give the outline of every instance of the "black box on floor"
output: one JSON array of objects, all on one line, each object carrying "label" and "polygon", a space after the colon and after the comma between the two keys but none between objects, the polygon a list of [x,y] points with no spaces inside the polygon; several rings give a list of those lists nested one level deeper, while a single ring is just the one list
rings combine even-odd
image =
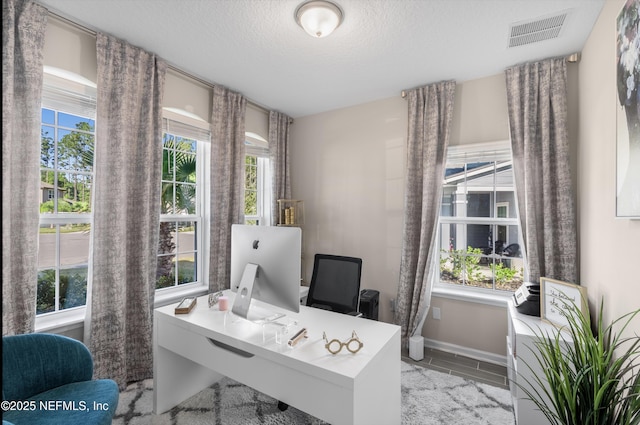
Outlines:
[{"label": "black box on floor", "polygon": [[378,321],[379,295],[379,291],[375,290],[367,289],[363,289],[360,293],[359,310],[363,315],[366,318]]}]

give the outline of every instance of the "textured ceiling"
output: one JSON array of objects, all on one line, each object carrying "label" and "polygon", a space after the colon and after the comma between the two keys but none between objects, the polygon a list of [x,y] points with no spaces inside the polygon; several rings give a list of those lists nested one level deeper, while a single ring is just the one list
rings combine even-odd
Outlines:
[{"label": "textured ceiling", "polygon": [[[581,50],[606,0],[335,0],[344,11],[344,22],[331,36],[319,39],[311,38],[294,21],[294,11],[303,0],[36,0],[54,12],[89,28],[109,33],[155,53],[183,71],[207,81],[220,84],[241,92],[253,103],[299,117],[398,95],[403,90],[446,79],[464,81],[502,73],[505,68],[522,62],[570,54]],[[508,49],[509,29],[512,24],[560,12],[569,12],[562,31],[557,38]]]}]

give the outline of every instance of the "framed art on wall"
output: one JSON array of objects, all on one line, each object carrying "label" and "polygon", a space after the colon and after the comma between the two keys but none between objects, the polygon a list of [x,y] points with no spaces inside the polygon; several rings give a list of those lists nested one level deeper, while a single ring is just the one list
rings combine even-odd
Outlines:
[{"label": "framed art on wall", "polygon": [[549,322],[560,328],[567,327],[569,323],[566,315],[569,307],[573,305],[577,307],[582,314],[587,311],[587,298],[586,288],[570,283],[544,277],[540,277],[540,285],[541,319]]},{"label": "framed art on wall", "polygon": [[640,89],[640,35],[638,28],[640,21],[640,0],[626,0],[617,18],[616,55],[617,90],[616,123],[617,142],[616,151],[616,216],[622,218],[629,218],[640,219]]}]

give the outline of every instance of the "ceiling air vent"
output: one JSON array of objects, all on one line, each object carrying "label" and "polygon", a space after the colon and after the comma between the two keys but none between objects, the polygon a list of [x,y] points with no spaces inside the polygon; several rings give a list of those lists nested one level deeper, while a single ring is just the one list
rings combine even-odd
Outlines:
[{"label": "ceiling air vent", "polygon": [[531,44],[550,39],[557,38],[560,34],[567,17],[569,11],[565,11],[556,14],[529,20],[513,23],[510,27],[508,47],[516,47]]}]

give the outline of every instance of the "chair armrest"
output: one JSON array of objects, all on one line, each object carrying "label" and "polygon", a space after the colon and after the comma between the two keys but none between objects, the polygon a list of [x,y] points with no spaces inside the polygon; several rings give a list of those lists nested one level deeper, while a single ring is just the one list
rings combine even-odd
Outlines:
[{"label": "chair armrest", "polygon": [[93,376],[93,360],[87,347],[79,341],[65,336],[52,334],[25,334],[3,337],[3,400],[24,400],[36,394],[70,383],[91,380]]}]

